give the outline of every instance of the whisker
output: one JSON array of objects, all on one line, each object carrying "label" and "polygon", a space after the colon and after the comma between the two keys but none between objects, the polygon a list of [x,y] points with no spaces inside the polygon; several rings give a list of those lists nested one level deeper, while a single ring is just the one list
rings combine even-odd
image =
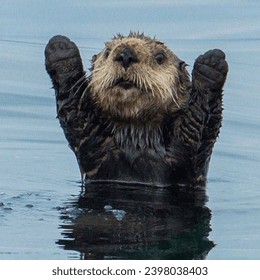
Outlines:
[{"label": "whisker", "polygon": [[73,95],[73,97],[76,96],[81,89],[83,85],[85,85],[87,83],[87,79],[86,81],[85,79],[81,81],[81,83]]},{"label": "whisker", "polygon": [[84,98],[86,93],[88,89],[88,87],[86,87],[82,94],[82,95],[79,101],[79,110],[83,109],[82,108]]},{"label": "whisker", "polygon": [[83,81],[86,77],[84,74],[82,77],[78,79],[74,85],[70,88],[69,87],[68,92],[74,89],[77,85]]}]

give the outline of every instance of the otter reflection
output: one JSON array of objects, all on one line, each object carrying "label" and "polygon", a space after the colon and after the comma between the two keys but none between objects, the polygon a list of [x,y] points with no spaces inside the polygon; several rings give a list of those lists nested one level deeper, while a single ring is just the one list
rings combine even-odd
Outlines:
[{"label": "otter reflection", "polygon": [[83,189],[81,194],[77,201],[70,202],[68,207],[62,213],[61,218],[63,222],[61,226],[63,238],[56,243],[63,246],[65,250],[75,250],[81,252],[81,259],[204,259],[215,244],[209,239],[211,212],[209,208],[205,206],[207,199],[204,188],[172,188],[159,188],[145,186],[112,184],[92,184]]}]

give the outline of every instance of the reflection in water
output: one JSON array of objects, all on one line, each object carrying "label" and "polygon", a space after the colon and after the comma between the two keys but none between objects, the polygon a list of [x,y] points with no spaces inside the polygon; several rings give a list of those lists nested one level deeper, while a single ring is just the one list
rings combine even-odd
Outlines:
[{"label": "reflection in water", "polygon": [[65,250],[76,250],[80,252],[82,259],[204,259],[214,244],[208,237],[210,229],[211,210],[205,206],[207,199],[204,188],[185,189],[179,188],[160,188],[131,185],[102,185],[92,184],[85,187],[78,199],[69,203],[62,211],[61,218],[63,222],[61,226],[63,238],[58,241],[58,245],[63,245]]}]

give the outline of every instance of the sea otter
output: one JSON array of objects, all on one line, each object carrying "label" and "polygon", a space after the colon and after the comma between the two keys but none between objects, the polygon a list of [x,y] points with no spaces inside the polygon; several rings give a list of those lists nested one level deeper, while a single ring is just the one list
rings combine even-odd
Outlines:
[{"label": "sea otter", "polygon": [[78,48],[69,38],[62,36],[54,36],[48,43],[45,50],[45,61],[46,69],[51,78],[55,90],[57,109],[57,115],[66,138],[77,159],[84,184],[90,183],[113,182],[153,185],[157,186],[176,185],[186,185],[191,186],[202,185],[206,184],[206,178],[213,147],[220,130],[222,119],[222,89],[226,79],[228,67],[223,51],[216,49],[207,52],[196,59],[192,73],[192,82],[186,69],[186,63],[175,55],[164,43],[140,33],[131,32],[128,36],[118,35],[105,44],[105,48],[98,54],[93,57],[89,76],[85,73]]}]

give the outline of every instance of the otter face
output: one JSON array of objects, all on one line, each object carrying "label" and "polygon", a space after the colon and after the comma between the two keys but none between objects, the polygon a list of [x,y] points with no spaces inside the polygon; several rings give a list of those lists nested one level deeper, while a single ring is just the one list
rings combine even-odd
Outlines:
[{"label": "otter face", "polygon": [[158,117],[158,115],[164,115],[165,113],[175,111],[183,107],[188,98],[190,83],[188,72],[185,68],[185,63],[182,61],[162,43],[158,41],[137,33],[132,33],[127,37],[119,35],[110,42],[106,43],[106,47],[102,52],[98,54],[93,62],[93,71],[89,87],[95,101],[102,109],[115,116],[120,118],[143,118],[146,116],[149,118]]}]

